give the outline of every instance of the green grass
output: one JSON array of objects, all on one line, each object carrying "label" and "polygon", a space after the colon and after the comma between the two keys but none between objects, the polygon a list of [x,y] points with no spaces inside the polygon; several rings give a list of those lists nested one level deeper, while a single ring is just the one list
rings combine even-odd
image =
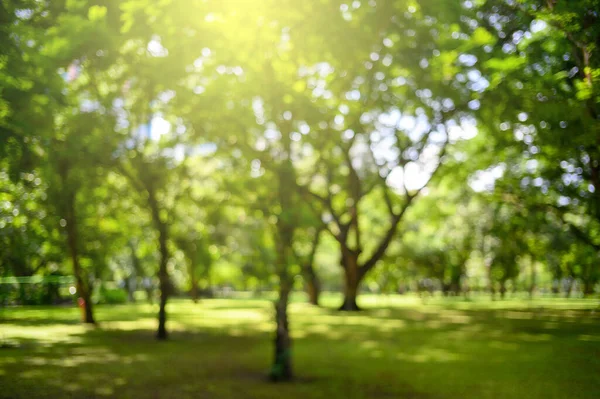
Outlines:
[{"label": "green grass", "polygon": [[360,302],[368,309],[358,314],[339,313],[331,309],[340,299],[331,295],[324,298],[327,308],[314,308],[296,299],[291,306],[291,326],[294,338],[293,359],[297,380],[291,383],[271,384],[266,379],[272,355],[272,304],[265,300],[239,299],[204,300],[197,305],[185,300],[172,301],[168,306],[171,340],[157,343],[154,338],[156,307],[147,304],[96,307],[100,328],[89,328],[78,323],[79,312],[76,308],[18,308],[0,309],[0,389],[0,398],[110,398],[412,398],[416,399],[459,398],[596,399],[600,391],[600,312],[597,301],[556,299],[491,301],[432,298],[424,304],[419,298],[394,296],[363,296]]}]

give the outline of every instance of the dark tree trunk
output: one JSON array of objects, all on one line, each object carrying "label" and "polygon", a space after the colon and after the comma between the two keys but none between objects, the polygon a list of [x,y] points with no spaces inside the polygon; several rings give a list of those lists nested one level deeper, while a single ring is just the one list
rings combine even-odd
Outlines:
[{"label": "dark tree trunk", "polygon": [[358,264],[358,256],[354,254],[345,254],[342,259],[344,271],[344,300],[339,309],[341,311],[359,311],[360,309],[357,304],[356,300],[357,298],[359,285],[361,281],[362,277]]},{"label": "dark tree trunk", "polygon": [[[278,196],[281,209],[276,225],[276,231],[277,263],[276,268],[279,279],[279,296],[276,306],[276,331],[274,345],[274,362],[270,374],[271,381],[287,381],[293,378],[291,355],[291,349],[292,343],[289,328],[287,309],[289,295],[292,289],[293,280],[290,274],[289,268],[293,250],[292,244],[296,222],[293,193],[295,186],[295,175],[293,166],[289,157],[280,165],[278,173]],[[284,147],[289,155],[291,143],[288,134],[284,134]]]},{"label": "dark tree trunk", "polygon": [[212,287],[211,270],[212,272],[212,261],[207,261],[204,268],[203,277],[205,279],[206,283],[206,287],[203,291],[203,295],[208,298],[210,298],[214,297],[214,293]]},{"label": "dark tree trunk", "polygon": [[500,296],[502,300],[505,299],[506,291],[507,291],[506,286],[506,281],[502,280],[500,283]]},{"label": "dark tree trunk", "polygon": [[196,303],[198,302],[199,293],[198,292],[198,282],[195,269],[195,265],[191,262],[190,267],[191,287],[190,292],[193,302]]},{"label": "dark tree trunk", "polygon": [[92,302],[89,288],[85,281],[79,260],[77,231],[75,207],[75,197],[74,193],[69,196],[67,204],[67,211],[66,220],[67,240],[73,266],[74,273],[76,280],[76,287],[78,295],[83,302],[83,323],[95,324],[95,320],[93,314]]},{"label": "dark tree trunk", "polygon": [[442,293],[444,297],[448,297],[450,293],[451,287],[450,289],[450,284],[444,283],[442,279],[441,283]]},{"label": "dark tree trunk", "polygon": [[146,294],[146,298],[148,302],[148,303],[152,305],[154,303],[153,298],[154,295],[153,290],[151,287],[147,287],[149,288],[145,288]]},{"label": "dark tree trunk", "polygon": [[154,224],[159,234],[158,238],[159,242],[160,260],[158,273],[160,294],[159,306],[157,340],[166,340],[168,337],[166,326],[167,317],[166,314],[166,306],[171,287],[168,274],[167,265],[169,257],[169,252],[167,244],[167,237],[168,233],[166,224],[161,218],[158,203],[152,190],[148,190],[148,199],[152,214]]},{"label": "dark tree trunk", "polygon": [[160,296],[158,322],[159,320],[157,335],[158,340],[165,340],[168,336],[166,328],[166,306],[170,290],[170,284],[167,270],[168,254],[166,239],[161,231],[159,239],[160,245],[160,253],[161,258],[158,276],[159,280]]},{"label": "dark tree trunk", "polygon": [[280,288],[278,300],[275,305],[276,317],[276,334],[274,342],[275,349],[273,366],[270,373],[270,379],[273,381],[286,381],[293,378],[291,358],[291,339],[289,331],[289,327],[287,311],[287,307],[290,289],[291,287],[289,283],[282,283]]},{"label": "dark tree trunk", "polygon": [[309,265],[305,265],[305,284],[307,293],[309,298],[309,302],[313,305],[318,306],[319,304],[319,298],[321,290],[320,282],[311,264]]},{"label": "dark tree trunk", "polygon": [[594,294],[594,284],[588,277],[583,283],[583,293],[584,297],[588,297]]},{"label": "dark tree trunk", "polygon": [[304,263],[303,270],[305,286],[309,299],[309,303],[316,306],[319,306],[319,298],[321,290],[321,285],[314,268],[314,262],[317,249],[319,245],[321,235],[323,231],[322,227],[317,230],[311,244],[311,248],[309,256]]},{"label": "dark tree trunk", "polygon": [[126,280],[126,288],[128,296],[128,300],[131,304],[136,302],[135,295],[135,284],[136,280],[135,273],[132,273]]}]

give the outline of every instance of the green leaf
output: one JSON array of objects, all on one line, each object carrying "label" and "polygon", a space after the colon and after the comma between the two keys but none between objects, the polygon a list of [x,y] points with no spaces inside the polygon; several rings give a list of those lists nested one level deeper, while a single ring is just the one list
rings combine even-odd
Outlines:
[{"label": "green leaf", "polygon": [[100,6],[97,5],[90,7],[88,13],[88,17],[90,21],[97,21],[101,20],[105,17],[107,12],[107,8],[103,6]]}]

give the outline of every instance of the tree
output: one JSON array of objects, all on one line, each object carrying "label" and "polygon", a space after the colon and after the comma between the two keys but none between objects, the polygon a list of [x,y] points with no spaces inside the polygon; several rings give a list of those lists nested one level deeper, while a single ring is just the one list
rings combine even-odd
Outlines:
[{"label": "tree", "polygon": [[[321,288],[321,283],[315,269],[315,261],[316,255],[321,239],[322,233],[324,233],[324,228],[321,226],[314,229],[310,229],[305,232],[311,239],[303,245],[305,247],[304,251],[300,252],[294,249],[295,258],[301,265],[305,288],[309,298],[309,302],[313,305],[319,306],[319,299],[322,287]],[[301,240],[296,239],[296,243]]]},{"label": "tree", "polygon": [[543,207],[546,212],[552,212],[586,245],[599,250],[597,233],[599,201],[598,178],[598,141],[600,126],[598,119],[600,96],[598,88],[600,60],[596,49],[600,40],[600,33],[597,10],[600,5],[597,1],[577,1],[567,2],[526,0],[517,2],[501,1],[486,1],[477,6],[478,16],[475,23],[495,39],[476,54],[478,69],[489,86],[481,96],[481,108],[478,113],[479,118],[490,122],[486,127],[491,132],[488,153],[494,155],[497,163],[503,162],[511,179],[519,181],[520,189],[508,191],[526,206],[536,208]]}]

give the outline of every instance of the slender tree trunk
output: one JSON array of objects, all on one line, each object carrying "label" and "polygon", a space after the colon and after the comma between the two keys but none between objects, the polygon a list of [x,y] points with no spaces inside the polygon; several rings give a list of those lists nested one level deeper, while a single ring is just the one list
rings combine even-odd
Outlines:
[{"label": "slender tree trunk", "polygon": [[276,319],[276,334],[274,342],[275,349],[274,358],[274,363],[270,375],[271,380],[276,381],[286,381],[293,378],[291,358],[291,340],[288,321],[287,308],[291,286],[290,281],[281,281],[278,300],[275,305]]},{"label": "slender tree trunk", "polygon": [[[293,378],[291,355],[291,349],[292,343],[289,328],[287,309],[288,302],[293,280],[290,274],[289,267],[293,252],[292,245],[296,221],[293,194],[295,186],[295,175],[293,166],[289,157],[280,165],[278,173],[278,195],[281,211],[277,218],[276,229],[277,263],[276,268],[279,279],[279,297],[276,303],[276,334],[274,344],[274,362],[270,374],[271,381],[287,381]],[[289,134],[284,134],[284,147],[288,155],[291,152]]]},{"label": "slender tree trunk", "polygon": [[136,301],[135,297],[136,281],[136,277],[135,272],[131,272],[133,273],[126,279],[128,299],[130,303],[135,303]]},{"label": "slender tree trunk", "polygon": [[214,296],[214,294],[211,275],[212,267],[212,260],[211,262],[210,260],[206,262],[203,275],[206,282],[206,289],[203,295],[204,295],[209,298],[215,297]]},{"label": "slender tree trunk", "polygon": [[198,302],[198,281],[195,268],[195,265],[193,261],[190,261],[190,268],[191,288],[190,292],[193,302],[196,303]]},{"label": "slender tree trunk", "polygon": [[285,218],[280,216],[278,223],[277,252],[277,269],[279,277],[279,296],[275,305],[276,321],[276,333],[274,343],[274,362],[269,376],[272,381],[287,381],[292,379],[293,375],[291,357],[291,339],[289,328],[287,309],[290,294],[292,287],[292,280],[290,277],[288,268],[293,234],[293,228]]},{"label": "slender tree trunk", "polygon": [[593,267],[597,266],[588,264],[584,269],[582,279],[583,285],[582,290],[583,288],[583,296],[586,297],[593,295],[595,282],[593,278]]},{"label": "slender tree trunk", "polygon": [[532,258],[531,261],[531,278],[529,290],[529,299],[533,299],[533,297],[536,285],[536,272],[535,263]]},{"label": "slender tree trunk", "polygon": [[500,283],[500,296],[502,300],[505,299],[506,289],[506,282],[505,280],[501,280]]},{"label": "slender tree trunk", "polygon": [[[279,278],[279,296],[275,305],[276,317],[276,333],[274,343],[274,362],[270,374],[271,381],[287,381],[292,379],[293,375],[291,357],[291,347],[292,343],[289,328],[287,309],[290,294],[292,287],[292,280],[289,274],[289,261],[291,253],[294,227],[291,223],[291,217],[289,213],[284,215],[280,215],[277,225],[277,270]],[[280,193],[282,205],[289,205],[290,198],[284,196],[289,193]],[[280,189],[285,186],[280,182]],[[289,209],[289,207],[283,207],[283,209]]]},{"label": "slender tree trunk", "polygon": [[78,252],[76,216],[75,209],[75,195],[73,192],[68,199],[66,220],[67,240],[73,266],[74,273],[76,280],[76,288],[80,298],[83,301],[84,313],[83,319],[84,323],[95,324],[95,320],[93,314],[92,302],[89,288],[84,279],[82,269],[79,262],[79,256]]},{"label": "slender tree trunk", "polygon": [[160,266],[158,275],[159,279],[160,296],[158,322],[159,320],[157,335],[158,340],[165,340],[168,336],[166,328],[166,306],[170,289],[167,269],[168,253],[166,246],[166,240],[161,238],[160,250],[161,254]]},{"label": "slender tree trunk", "polygon": [[344,270],[344,301],[338,310],[345,311],[360,311],[356,301],[360,282],[361,282],[362,276],[359,269],[358,262],[358,256],[354,254],[343,254],[342,259]]},{"label": "slender tree trunk", "polygon": [[166,306],[171,287],[168,274],[167,265],[169,257],[169,253],[167,241],[167,225],[161,218],[158,203],[152,190],[148,190],[148,199],[154,224],[159,234],[158,238],[159,242],[160,260],[158,273],[160,294],[159,306],[157,340],[166,340],[168,336],[166,326],[167,317],[166,312]]},{"label": "slender tree trunk", "polygon": [[312,264],[306,264],[304,268],[306,290],[309,298],[309,302],[313,305],[318,306],[319,304],[319,298],[321,290],[320,282],[313,268]]}]

